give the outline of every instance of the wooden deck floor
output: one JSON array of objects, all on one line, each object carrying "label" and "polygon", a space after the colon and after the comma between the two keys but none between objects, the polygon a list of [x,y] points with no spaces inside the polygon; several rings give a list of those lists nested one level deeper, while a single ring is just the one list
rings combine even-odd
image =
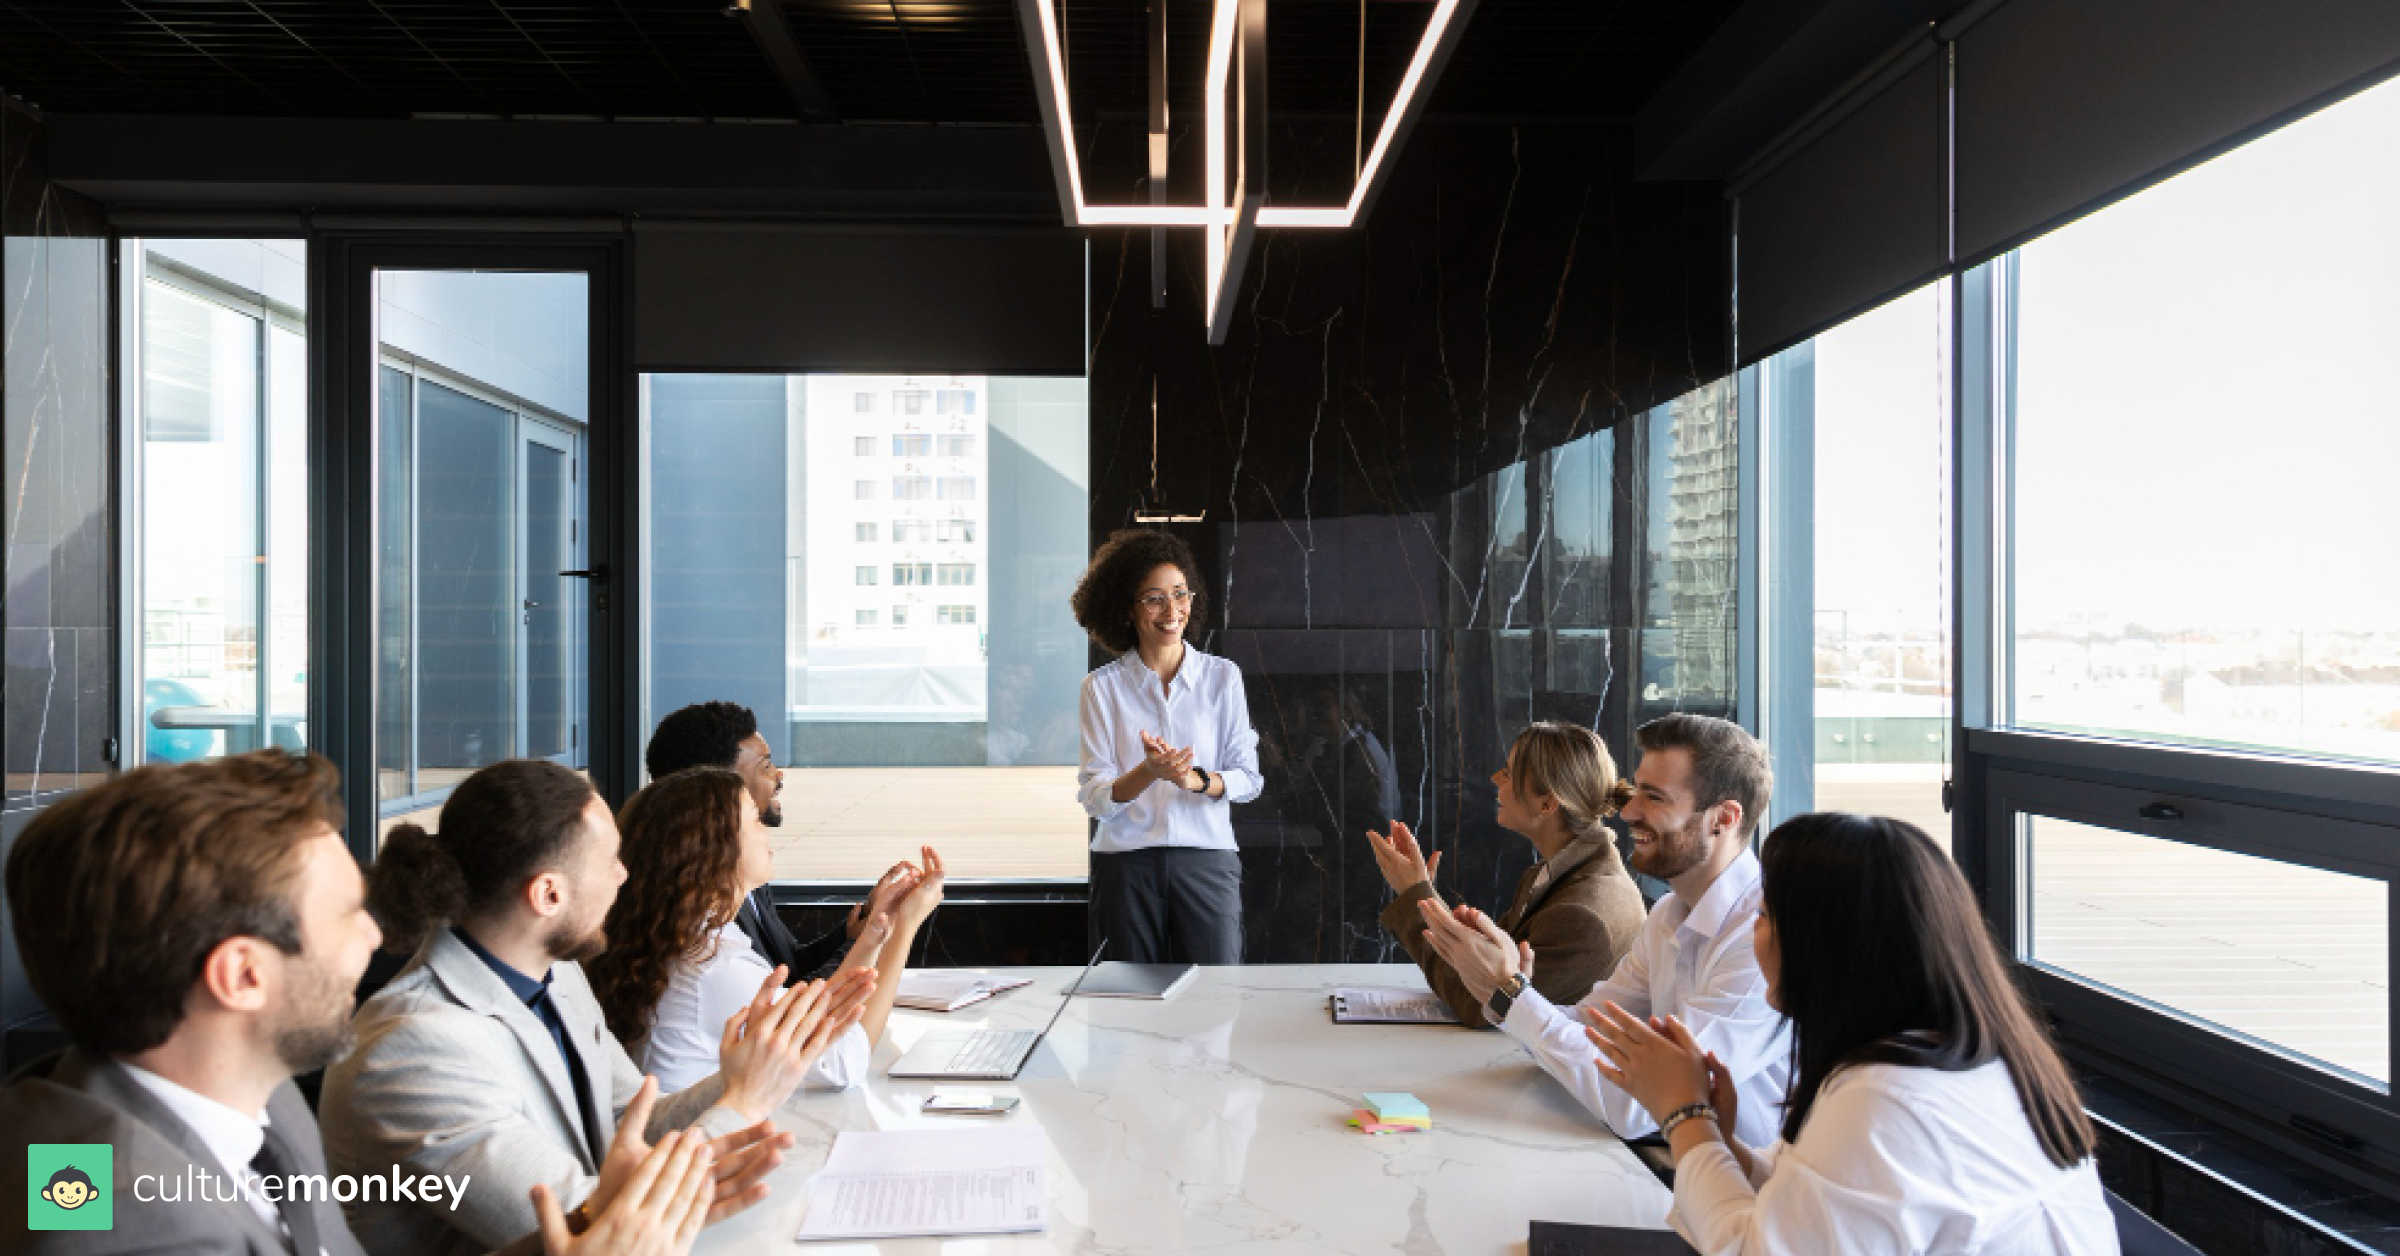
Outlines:
[{"label": "wooden deck floor", "polygon": [[2033,853],[2033,935],[2036,960],[2207,1021],[2378,1080],[2389,1080],[2388,917],[2385,887],[2379,882],[2037,817]]},{"label": "wooden deck floor", "polygon": [[1074,766],[1017,768],[796,769],[786,772],[783,802],[786,818],[774,841],[778,878],[813,880],[874,880],[899,859],[917,859],[919,846],[932,845],[941,853],[953,878],[1083,878],[1086,874],[1087,824],[1076,799]]}]

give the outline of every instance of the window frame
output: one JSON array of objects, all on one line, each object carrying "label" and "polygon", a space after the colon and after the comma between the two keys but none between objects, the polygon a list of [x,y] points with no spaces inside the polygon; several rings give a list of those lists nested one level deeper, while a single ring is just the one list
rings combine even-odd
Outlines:
[{"label": "window frame", "polygon": [[[118,411],[113,423],[118,451],[116,525],[120,532],[116,595],[127,612],[117,640],[116,767],[126,770],[146,763],[148,726],[144,697],[146,618],[145,410],[147,283],[154,281],[186,297],[258,321],[255,430],[258,481],[257,524],[262,547],[274,522],[269,417],[274,331],[298,335],[304,360],[314,355],[306,312],[149,253],[148,240],[199,238],[183,236],[124,236],[119,241],[120,254],[139,261],[122,269],[113,323],[120,337]],[[267,687],[272,671],[272,580],[262,575],[256,596],[258,693],[254,696],[262,721],[271,720],[272,703]],[[304,463],[312,488],[320,470],[315,455],[315,432],[303,413]],[[313,666],[308,668],[311,708],[320,682]],[[310,718],[308,742],[313,747],[319,730]],[[293,240],[297,238],[261,236],[257,239]],[[313,395],[303,406],[314,410]]]},{"label": "window frame", "polygon": [[[526,425],[548,427],[571,443],[570,458],[582,463],[590,459],[590,434],[588,425],[475,381],[415,355],[378,344],[371,368],[378,382],[384,369],[398,370],[411,378],[409,437],[411,467],[420,465],[417,450],[422,431],[415,410],[423,404],[422,386],[430,384],[500,410],[507,416],[512,457],[521,456]],[[441,786],[385,800],[377,790],[366,790],[376,807],[378,824],[412,812],[439,807],[456,787]],[[587,760],[590,754],[588,692],[574,695],[576,740]],[[419,568],[412,559],[409,572],[410,658],[416,658]],[[409,678],[412,739],[417,735],[422,708],[419,695],[420,676],[412,665]],[[524,680],[520,673],[516,698],[520,710],[513,734],[524,736]],[[411,528],[420,520],[416,482],[409,486]],[[511,465],[505,481],[511,495],[517,490],[522,468]],[[583,645],[587,669],[591,666],[589,651],[591,628],[587,618]],[[513,500],[506,508],[512,532],[520,522]],[[511,653],[522,650],[523,642],[511,629]],[[421,749],[411,741],[409,761],[417,765]],[[523,751],[523,746],[512,746],[512,757]],[[419,552],[412,538],[410,553]],[[584,523],[589,524],[588,498]],[[516,559],[512,553],[509,562],[513,571]]]},{"label": "window frame", "polygon": [[[1952,810],[1954,852],[2027,991],[2045,1008],[2069,1060],[2352,1178],[2400,1173],[2400,1076],[2380,1090],[2319,1064],[2029,961],[2030,852],[2022,815],[2054,815],[2101,790],[2134,791],[2197,815],[2273,817],[2275,824],[2176,825],[2112,813],[2100,821],[2110,828],[2243,855],[2383,879],[2391,921],[2400,925],[2400,844],[2376,838],[2400,829],[2400,767],[2293,753],[2188,745],[2014,725],[2015,484],[2017,252],[1952,273],[1953,483],[1954,536]],[[2400,974],[2400,933],[2387,932],[2387,971]],[[2387,1013],[2400,1033],[2400,998]]]}]

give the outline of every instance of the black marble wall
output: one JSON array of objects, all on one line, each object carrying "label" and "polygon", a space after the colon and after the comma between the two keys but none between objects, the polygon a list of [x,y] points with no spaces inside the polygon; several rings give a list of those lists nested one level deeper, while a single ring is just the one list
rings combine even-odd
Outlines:
[{"label": "black marble wall", "polygon": [[[1204,521],[1173,526],[1201,555],[1213,604],[1195,642],[1242,664],[1271,785],[1262,799],[1235,809],[1245,868],[1246,958],[1253,962],[1368,961],[1400,957],[1375,918],[1388,896],[1362,834],[1396,814],[1445,855],[1443,893],[1496,911],[1533,857],[1525,841],[1494,826],[1490,778],[1514,733],[1537,717],[1595,726],[1623,760],[1634,724],[1671,708],[1730,715],[1734,699],[1735,411],[1722,376],[1727,358],[1724,208],[1715,187],[1634,182],[1629,130],[1429,122],[1417,130],[1366,225],[1355,230],[1263,232],[1224,347],[1205,344],[1200,234],[1170,231],[1166,308],[1151,308],[1152,234],[1144,230],[1095,234],[1091,387],[1093,539],[1131,523],[1145,503]],[[1349,164],[1351,135],[1293,125],[1274,132],[1271,169]],[[1093,192],[1093,199],[1143,199],[1130,186]]]},{"label": "black marble wall", "polygon": [[[33,814],[49,801],[110,771],[102,752],[115,698],[109,411],[109,248],[99,207],[49,184],[44,174],[42,128],[35,114],[0,96],[0,362],[0,460],[5,462],[5,588],[0,594],[5,670],[0,686],[0,760],[5,762],[5,792],[0,797],[0,858]],[[0,1026],[13,1027],[40,1012],[24,980],[0,906]]]}]

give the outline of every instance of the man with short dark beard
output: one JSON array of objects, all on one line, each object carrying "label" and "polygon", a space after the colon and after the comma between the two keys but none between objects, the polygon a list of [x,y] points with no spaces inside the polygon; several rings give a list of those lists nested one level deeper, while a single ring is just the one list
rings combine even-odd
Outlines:
[{"label": "man with short dark beard", "polygon": [[[775,765],[773,751],[750,708],[726,701],[709,701],[682,707],[660,720],[645,750],[645,767],[653,782],[696,766],[731,769],[742,778],[758,808],[761,823],[771,829],[782,826],[781,795],[785,773]],[[763,886],[746,897],[733,922],[768,963],[784,966],[795,979],[829,976],[875,915],[893,913],[919,880],[923,871],[904,861],[894,864],[860,904],[855,905],[840,928],[803,942],[793,935],[774,907],[772,886]]]},{"label": "man with short dark beard", "polygon": [[[511,760],[483,768],[458,785],[440,812],[438,833],[403,824],[387,835],[372,876],[407,880],[411,892],[382,896],[440,919],[395,921],[395,927],[426,937],[412,965],[358,1011],[358,1047],[327,1071],[321,1107],[327,1162],[336,1173],[468,1176],[489,1184],[456,1206],[360,1196],[348,1209],[353,1231],[373,1256],[438,1256],[479,1251],[535,1225],[527,1192],[539,1184],[560,1200],[593,1200],[620,1120],[631,1124],[643,1076],[613,1036],[578,962],[605,949],[603,923],[625,877],[612,813],[585,777],[547,760]],[[645,1132],[655,1138],[688,1127],[715,1149],[720,1217],[766,1197],[763,1175],[793,1141],[769,1120],[827,1045],[854,1021],[875,984],[872,969],[784,989],[779,968],[725,1027],[718,1073],[657,1101]]]},{"label": "man with short dark beard", "polygon": [[[76,1215],[112,1214],[98,1228],[28,1231],[30,1212],[0,1208],[0,1252],[30,1256],[112,1256],[172,1252],[182,1256],[361,1256],[334,1198],[315,1120],[289,1079],[324,1066],[350,1046],[351,988],[381,937],[365,907],[360,873],[341,837],[337,773],[323,758],[271,750],[184,765],[144,767],[74,795],[39,814],[14,845],[4,876],[17,941],[30,982],[76,1045],[26,1066],[0,1093],[0,1159],[24,1165],[30,1143],[108,1145],[51,1176],[81,1186]],[[677,1143],[614,1142],[586,1213],[599,1221],[576,1239],[531,1233],[537,1210],[553,1230],[562,1222],[555,1197],[532,1203],[507,1255],[614,1256],[688,1248],[707,1168]],[[499,1189],[458,1176],[435,1183],[411,1177],[407,1190],[441,1208],[467,1192]],[[653,1165],[678,1173],[690,1194],[678,1205],[627,1185]],[[668,1233],[681,1243],[642,1243]]]},{"label": "man with short dark beard", "polygon": [[1430,900],[1423,904],[1428,939],[1485,1007],[1487,1017],[1528,1049],[1539,1064],[1621,1137],[1640,1137],[1658,1128],[1640,1103],[1601,1076],[1582,1026],[1608,1003],[1640,1017],[1677,1017],[1737,1086],[1739,1136],[1752,1146],[1771,1146],[1777,1135],[1791,1067],[1786,1020],[1767,1002],[1767,985],[1753,950],[1753,928],[1759,912],[1761,866],[1748,844],[1772,791],[1772,771],[1764,748],[1737,724],[1678,712],[1642,726],[1635,736],[1642,755],[1634,774],[1635,794],[1619,813],[1635,838],[1631,868],[1669,883],[1673,891],[1655,904],[1628,954],[1571,1011],[1552,1004],[1529,984],[1536,957],[1479,912],[1463,905],[1446,915]]}]

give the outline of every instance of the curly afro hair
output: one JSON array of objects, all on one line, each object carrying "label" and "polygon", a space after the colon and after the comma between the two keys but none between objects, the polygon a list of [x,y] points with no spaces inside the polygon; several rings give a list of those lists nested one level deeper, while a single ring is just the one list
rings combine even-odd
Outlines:
[{"label": "curly afro hair", "polygon": [[645,753],[645,765],[653,781],[695,767],[732,768],[738,759],[740,743],[760,730],[755,715],[749,708],[727,701],[709,701],[686,706],[664,717],[654,731]]},{"label": "curly afro hair", "polygon": [[1163,531],[1136,528],[1115,531],[1098,550],[1069,600],[1075,619],[1098,645],[1116,655],[1133,649],[1137,640],[1133,622],[1136,596],[1145,577],[1160,564],[1179,567],[1194,595],[1187,618],[1187,631],[1203,622],[1207,602],[1202,576],[1191,548],[1182,540]]}]

